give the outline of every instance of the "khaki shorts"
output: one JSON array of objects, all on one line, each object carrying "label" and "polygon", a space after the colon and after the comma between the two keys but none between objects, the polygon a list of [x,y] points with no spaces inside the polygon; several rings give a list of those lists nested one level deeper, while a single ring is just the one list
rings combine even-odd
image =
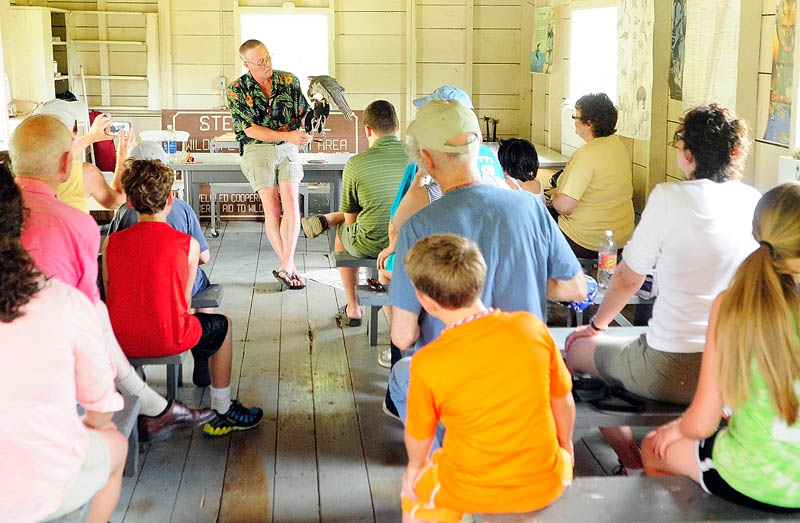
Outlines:
[{"label": "khaki shorts", "polygon": [[342,223],[337,228],[337,235],[341,241],[346,252],[353,256],[361,258],[368,258],[377,257],[367,253],[365,253],[355,246],[355,233],[357,224],[350,224]]},{"label": "khaki shorts", "polygon": [[60,505],[55,511],[42,521],[47,521],[58,518],[76,510],[91,500],[96,493],[108,482],[110,471],[110,450],[104,439],[94,430],[89,429],[89,446],[81,469],[66,494]]},{"label": "khaki shorts", "polygon": [[642,335],[636,339],[607,336],[602,336],[598,341],[594,357],[595,364],[602,379],[610,385],[619,386],[635,394],[649,399],[680,404],[690,404],[698,382],[702,353],[674,353],[655,350],[647,344],[646,335]]},{"label": "khaki shorts", "polygon": [[241,164],[243,172],[255,193],[265,187],[274,187],[281,183],[300,183],[303,177],[303,168],[299,158],[299,151],[297,146],[289,142],[278,145],[268,144],[252,143],[245,145]]}]

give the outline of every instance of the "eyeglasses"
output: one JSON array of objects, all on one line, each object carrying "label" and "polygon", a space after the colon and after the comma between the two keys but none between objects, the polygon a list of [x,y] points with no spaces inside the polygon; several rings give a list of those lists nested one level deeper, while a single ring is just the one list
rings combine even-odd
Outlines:
[{"label": "eyeglasses", "polygon": [[248,63],[255,65],[259,67],[262,67],[268,64],[271,64],[271,57],[272,56],[268,55],[264,57],[259,59],[255,62],[247,60],[243,62]]},{"label": "eyeglasses", "polygon": [[683,141],[683,133],[679,131],[676,131],[674,135],[673,139],[669,144],[670,146],[678,148],[678,144]]},{"label": "eyeglasses", "polygon": [[382,284],[377,280],[373,278],[366,279],[368,284],[371,289],[378,292],[385,292],[385,288],[383,284]]}]

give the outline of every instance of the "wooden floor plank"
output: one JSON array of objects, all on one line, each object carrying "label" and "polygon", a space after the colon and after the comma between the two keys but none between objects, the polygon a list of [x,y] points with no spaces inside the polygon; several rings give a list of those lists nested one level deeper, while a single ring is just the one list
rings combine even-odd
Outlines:
[{"label": "wooden floor plank", "polygon": [[[332,288],[311,281],[308,286],[308,318],[313,338],[312,351],[317,458],[319,470],[320,519],[327,522],[374,521],[370,487],[366,467],[348,362],[342,334],[334,319],[337,308],[336,294]],[[321,254],[306,254],[306,269],[327,267],[328,259]]]}]

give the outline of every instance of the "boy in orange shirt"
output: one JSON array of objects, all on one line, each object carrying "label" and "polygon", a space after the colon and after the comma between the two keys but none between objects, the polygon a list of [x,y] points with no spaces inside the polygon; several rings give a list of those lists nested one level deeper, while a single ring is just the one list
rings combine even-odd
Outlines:
[{"label": "boy in orange shirt", "polygon": [[[480,299],[487,267],[476,243],[451,233],[426,237],[415,244],[405,258],[406,268],[422,308],[447,325],[440,338],[424,347],[412,358],[405,440],[409,461],[403,480],[402,497],[403,521],[460,521],[464,513],[527,513],[545,507],[558,498],[572,479],[573,453],[572,436],[575,414],[570,375],[544,323],[528,312],[506,313],[486,308]],[[428,458],[439,421],[448,429],[443,447]]]}]

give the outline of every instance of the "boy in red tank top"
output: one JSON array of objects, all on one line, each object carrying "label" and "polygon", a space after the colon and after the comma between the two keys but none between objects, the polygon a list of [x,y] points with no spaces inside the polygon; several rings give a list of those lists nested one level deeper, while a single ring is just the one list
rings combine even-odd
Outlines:
[{"label": "boy in red tank top", "polygon": [[203,387],[209,382],[206,372],[210,372],[211,403],[218,416],[204,426],[204,432],[213,436],[222,436],[233,431],[253,428],[260,423],[264,412],[259,408],[247,408],[229,397],[232,354],[232,328],[230,319],[222,314],[190,313],[191,293],[198,265],[200,249],[198,242],[189,235],[174,229],[165,222],[174,201],[171,192],[174,172],[159,161],[136,160],[127,162],[121,179],[129,203],[138,213],[138,223],[130,228],[111,234],[104,245],[103,275],[107,296],[107,304],[114,333],[127,356],[133,358],[166,356],[191,350],[195,361],[194,382]]}]

